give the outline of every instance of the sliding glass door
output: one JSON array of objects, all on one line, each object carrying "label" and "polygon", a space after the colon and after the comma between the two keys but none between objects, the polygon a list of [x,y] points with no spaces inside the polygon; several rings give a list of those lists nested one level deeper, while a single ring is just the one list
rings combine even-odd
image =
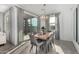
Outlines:
[{"label": "sliding glass door", "polygon": [[25,34],[33,32],[37,32],[37,18],[31,17],[33,18],[24,19],[24,32]]},{"label": "sliding glass door", "polygon": [[31,20],[32,28],[31,26],[32,32],[37,32],[37,18],[32,18]]}]

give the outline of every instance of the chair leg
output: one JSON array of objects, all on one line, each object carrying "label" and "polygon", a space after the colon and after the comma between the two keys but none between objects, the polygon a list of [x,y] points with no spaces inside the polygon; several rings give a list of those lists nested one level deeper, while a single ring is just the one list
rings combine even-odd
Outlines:
[{"label": "chair leg", "polygon": [[55,42],[53,38],[52,43],[53,44],[52,48],[55,49]]},{"label": "chair leg", "polygon": [[50,48],[52,52],[53,45],[52,47],[52,42],[50,42]]},{"label": "chair leg", "polygon": [[55,42],[53,38],[53,47],[55,50]]},{"label": "chair leg", "polygon": [[53,48],[56,52],[55,46],[55,43],[53,43]]},{"label": "chair leg", "polygon": [[37,45],[36,47],[36,55],[37,53]]},{"label": "chair leg", "polygon": [[30,49],[30,53],[33,47],[33,44]]},{"label": "chair leg", "polygon": [[51,42],[48,46],[48,51],[49,53],[51,46]]},{"label": "chair leg", "polygon": [[47,53],[48,53],[50,49],[49,50],[50,46],[48,44],[47,49]]},{"label": "chair leg", "polygon": [[40,46],[40,52],[44,52],[44,47],[42,46],[44,45]]},{"label": "chair leg", "polygon": [[42,46],[39,47],[39,52],[43,51],[42,50]]},{"label": "chair leg", "polygon": [[46,54],[48,53],[48,45],[46,45],[44,49]]},{"label": "chair leg", "polygon": [[51,41],[50,45],[52,49],[53,48],[52,43]]},{"label": "chair leg", "polygon": [[46,53],[48,53],[49,47],[48,45],[46,48]]}]

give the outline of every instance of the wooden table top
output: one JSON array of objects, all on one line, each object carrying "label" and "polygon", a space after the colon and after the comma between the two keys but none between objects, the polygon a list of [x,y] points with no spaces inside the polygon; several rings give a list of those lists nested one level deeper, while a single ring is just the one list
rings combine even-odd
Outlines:
[{"label": "wooden table top", "polygon": [[50,33],[48,32],[44,34],[38,34],[40,33],[35,34],[34,37],[41,40],[47,40],[51,35],[52,34],[54,33],[50,32]]}]

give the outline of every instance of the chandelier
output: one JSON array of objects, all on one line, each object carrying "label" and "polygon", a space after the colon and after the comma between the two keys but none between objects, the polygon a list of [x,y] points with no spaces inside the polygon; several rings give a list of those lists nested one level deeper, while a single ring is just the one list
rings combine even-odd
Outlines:
[{"label": "chandelier", "polygon": [[43,4],[43,6],[44,8],[40,10],[44,11],[43,12],[43,15],[40,16],[40,19],[44,20],[48,19],[48,16],[44,13],[46,13],[46,9],[45,9],[46,4]]},{"label": "chandelier", "polygon": [[41,18],[40,19],[44,20],[48,19],[48,16],[44,15],[43,15],[39,17]]}]

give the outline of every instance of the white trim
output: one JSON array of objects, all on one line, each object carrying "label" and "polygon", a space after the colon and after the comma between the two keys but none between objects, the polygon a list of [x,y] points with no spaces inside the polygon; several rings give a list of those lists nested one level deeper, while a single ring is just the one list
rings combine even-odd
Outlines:
[{"label": "white trim", "polygon": [[27,42],[24,42],[22,43],[18,46],[13,49],[7,53],[5,54],[9,54],[13,52],[19,48]]},{"label": "white trim", "polygon": [[72,41],[73,40],[62,39],[60,37],[60,40],[68,41]]}]

